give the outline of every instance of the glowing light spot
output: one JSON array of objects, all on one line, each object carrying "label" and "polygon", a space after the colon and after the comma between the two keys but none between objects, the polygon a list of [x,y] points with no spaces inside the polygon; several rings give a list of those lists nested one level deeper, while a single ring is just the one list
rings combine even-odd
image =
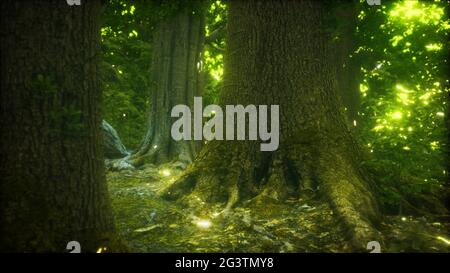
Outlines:
[{"label": "glowing light spot", "polygon": [[368,86],[364,84],[360,84],[360,90],[362,93],[366,93],[368,90]]},{"label": "glowing light spot", "polygon": [[155,145],[154,144],[153,149],[157,149],[158,147],[159,146]]},{"label": "glowing light spot", "polygon": [[207,229],[211,227],[212,225],[212,224],[209,220],[203,219],[201,219],[195,222],[195,223],[198,228]]},{"label": "glowing light spot", "polygon": [[395,36],[390,40],[393,47],[396,47],[398,44],[403,38],[403,36],[397,35]]},{"label": "glowing light spot", "polygon": [[138,36],[138,32],[136,30],[132,30],[129,34],[128,36],[131,38],[132,37],[137,37]]},{"label": "glowing light spot", "polygon": [[436,150],[439,146],[439,142],[437,141],[432,141],[430,144],[430,146],[432,150]]},{"label": "glowing light spot", "polygon": [[440,117],[444,117],[446,115],[442,112],[437,112],[436,115]]},{"label": "glowing light spot", "polygon": [[122,116],[125,117],[126,117],[126,113],[123,113]]},{"label": "glowing light spot", "polygon": [[406,221],[407,220],[406,217],[402,217],[401,219],[402,221]]},{"label": "glowing light spot", "polygon": [[410,103],[411,101],[410,102],[408,94],[404,93],[399,93],[398,95],[397,93],[398,101],[401,102],[406,105]]},{"label": "glowing light spot", "polygon": [[423,103],[427,104],[428,102],[428,101],[432,95],[432,93],[430,92],[426,92],[426,93],[419,97],[419,99],[423,101]]},{"label": "glowing light spot", "polygon": [[379,131],[383,129],[385,127],[382,125],[378,125],[376,126],[371,130],[378,131]]},{"label": "glowing light spot", "polygon": [[357,126],[357,121],[355,120],[353,120],[353,126]]},{"label": "glowing light spot", "polygon": [[106,251],[108,249],[105,247],[101,247],[97,249],[96,253],[102,253]]},{"label": "glowing light spot", "polygon": [[402,92],[407,93],[412,93],[413,91],[407,89],[400,84],[396,84],[396,89]]},{"label": "glowing light spot", "polygon": [[429,44],[425,46],[426,50],[429,51],[437,51],[442,49],[442,44]]},{"label": "glowing light spot", "polygon": [[222,79],[223,73],[223,68],[219,68],[216,70],[212,70],[211,73],[212,77],[217,81],[220,81]]},{"label": "glowing light spot", "polygon": [[448,245],[450,245],[450,240],[447,239],[441,236],[439,236],[435,238],[447,244]]},{"label": "glowing light spot", "polygon": [[416,0],[411,0],[407,1],[402,1],[394,6],[389,15],[392,19],[396,19],[403,23],[407,24],[408,21],[415,20],[419,23],[426,24],[432,23],[434,24],[438,24],[440,18],[443,16],[444,12],[443,8],[438,8],[435,4],[431,5],[422,3]]},{"label": "glowing light spot", "polygon": [[171,175],[171,173],[169,169],[164,169],[160,171],[160,174],[163,176],[167,177]]},{"label": "glowing light spot", "polygon": [[401,112],[397,111],[395,113],[394,111],[391,115],[392,119],[396,119],[397,120],[401,119],[403,115],[402,114]]},{"label": "glowing light spot", "polygon": [[411,150],[410,147],[406,146],[405,147],[404,145],[403,150]]}]

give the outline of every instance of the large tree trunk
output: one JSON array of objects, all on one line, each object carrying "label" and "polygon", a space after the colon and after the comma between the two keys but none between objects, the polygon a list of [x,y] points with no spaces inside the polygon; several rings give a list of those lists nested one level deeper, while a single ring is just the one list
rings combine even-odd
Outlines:
[{"label": "large tree trunk", "polygon": [[174,105],[181,104],[192,106],[194,96],[199,96],[201,91],[199,73],[201,66],[201,52],[204,40],[204,15],[202,10],[191,8],[192,4],[180,3],[179,11],[172,15],[167,16],[155,29],[153,47],[151,73],[151,103],[149,107],[148,122],[148,129],[143,141],[137,153],[128,160],[134,165],[140,165],[145,162],[160,163],[176,160],[187,162],[191,162],[199,147],[200,142],[188,141],[174,141],[171,136],[171,127],[174,120],[170,115]]},{"label": "large tree trunk", "polygon": [[360,68],[352,56],[356,48],[356,37],[355,33],[357,24],[358,8],[359,2],[344,0],[346,1],[334,3],[333,13],[337,24],[334,55],[335,59],[337,81],[338,87],[338,91],[347,110],[346,109],[347,116],[351,122],[352,125],[359,121],[358,114],[360,102],[359,84],[361,79],[361,75]]},{"label": "large tree trunk", "polygon": [[98,79],[99,31],[100,0],[85,1],[79,6],[70,6],[64,1],[9,1],[1,1],[1,91],[0,95],[1,111],[0,217],[1,221],[0,233],[1,251],[16,252],[65,252],[67,243],[74,240],[80,242],[82,252],[94,251],[100,246],[108,246],[114,233],[114,226],[104,173],[102,146],[101,116],[99,106],[101,95]]},{"label": "large tree trunk", "polygon": [[280,200],[290,196],[299,196],[312,192],[317,193],[329,201],[342,220],[349,228],[351,241],[356,248],[364,247],[369,240],[380,239],[374,225],[379,218],[378,209],[370,184],[360,167],[361,153],[347,125],[342,103],[338,94],[329,33],[325,32],[324,18],[326,10],[321,1],[231,1],[229,5],[228,37],[224,68],[224,87],[221,98],[221,105],[233,104],[280,105],[280,146],[275,152],[261,152],[258,141],[210,141],[202,150],[196,160],[179,180],[162,192],[167,198],[198,198],[207,202],[224,202],[226,211],[245,199],[269,197]]}]

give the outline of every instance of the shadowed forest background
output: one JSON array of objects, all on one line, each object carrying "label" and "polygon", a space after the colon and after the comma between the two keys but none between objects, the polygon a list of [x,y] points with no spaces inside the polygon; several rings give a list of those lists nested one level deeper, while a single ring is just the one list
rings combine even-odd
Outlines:
[{"label": "shadowed forest background", "polygon": [[[65,252],[67,241],[80,241],[84,252],[334,252],[367,251],[368,241],[379,241],[382,252],[448,252],[450,248],[449,225],[449,89],[448,70],[449,36],[448,1],[382,1],[380,6],[370,6],[364,1],[131,1],[107,0],[69,6],[62,1],[1,1],[1,44],[1,112],[1,252]],[[169,133],[175,119],[170,117],[171,108],[178,104],[193,105],[194,96],[203,96],[203,104],[280,105],[280,148],[273,152],[259,152],[259,141],[174,141]]]}]

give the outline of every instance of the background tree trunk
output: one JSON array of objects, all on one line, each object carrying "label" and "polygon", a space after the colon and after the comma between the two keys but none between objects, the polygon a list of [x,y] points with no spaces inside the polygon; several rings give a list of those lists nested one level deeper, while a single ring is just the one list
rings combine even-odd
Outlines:
[{"label": "background tree trunk", "polygon": [[109,246],[114,232],[113,218],[105,180],[102,147],[101,119],[99,106],[101,95],[98,79],[99,30],[100,0],[83,1],[81,6],[70,6],[64,1],[1,1],[1,91],[0,95],[1,111],[1,149],[0,217],[1,221],[0,234],[1,250],[11,252],[66,252],[67,242],[74,240],[80,242],[82,252],[94,251],[100,246]]},{"label": "background tree trunk", "polygon": [[253,198],[257,199],[267,197],[283,201],[287,196],[299,196],[313,191],[328,200],[349,229],[349,238],[355,247],[362,249],[370,239],[380,239],[374,225],[379,218],[378,208],[370,183],[359,166],[361,154],[346,121],[343,105],[339,96],[333,54],[330,47],[331,33],[326,32],[325,21],[326,7],[319,1],[231,1],[229,5],[228,37],[224,68],[224,87],[221,98],[221,105],[233,104],[280,105],[280,148],[273,152],[261,152],[258,141],[210,141],[202,150],[194,163],[179,180],[161,193],[168,198],[197,198],[209,202],[225,202],[225,212],[241,201]]},{"label": "background tree trunk", "polygon": [[171,136],[171,127],[174,120],[170,115],[174,105],[183,104],[192,107],[194,96],[199,96],[201,91],[199,73],[201,66],[201,53],[204,41],[204,16],[203,11],[189,7],[189,5],[180,4],[180,10],[164,19],[155,29],[153,47],[153,53],[151,72],[151,103],[149,107],[148,122],[148,129],[143,141],[137,153],[130,158],[133,165],[140,165],[145,162],[162,163],[174,160],[178,160],[186,162],[191,162],[201,143],[192,141],[174,141]]}]

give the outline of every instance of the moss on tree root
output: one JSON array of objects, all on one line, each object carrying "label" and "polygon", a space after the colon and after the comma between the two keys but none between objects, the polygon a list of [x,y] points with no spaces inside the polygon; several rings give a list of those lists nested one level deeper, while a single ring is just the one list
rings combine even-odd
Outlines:
[{"label": "moss on tree root", "polygon": [[[302,153],[295,153],[292,148],[289,152],[280,150],[269,155],[254,155],[254,151],[247,145],[210,143],[198,160],[191,165],[174,183],[161,190],[160,195],[168,199],[183,200],[189,203],[190,199],[199,198],[206,203],[221,203],[223,207],[223,213],[228,213],[232,208],[249,200],[264,200],[268,198],[281,201],[290,198],[310,197],[323,200],[329,203],[341,221],[348,228],[348,238],[355,249],[363,250],[369,240],[382,241],[382,237],[376,228],[381,219],[379,210],[369,185],[359,174],[358,167],[354,166],[352,161],[346,159],[341,153],[328,151],[319,154],[312,162],[312,156],[294,156]],[[228,150],[227,154],[222,155],[222,160],[217,160],[222,149]],[[224,161],[229,162],[228,166],[223,166]]]}]

